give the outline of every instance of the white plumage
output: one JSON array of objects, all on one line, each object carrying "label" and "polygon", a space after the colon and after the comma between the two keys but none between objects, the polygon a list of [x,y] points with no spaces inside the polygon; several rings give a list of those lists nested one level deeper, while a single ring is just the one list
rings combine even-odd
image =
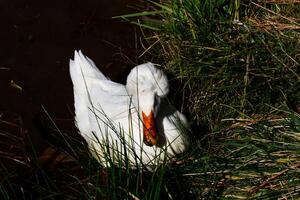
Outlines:
[{"label": "white plumage", "polygon": [[155,67],[152,63],[146,63],[133,68],[127,78],[127,82],[126,86],[112,81],[105,77],[96,66],[92,60],[83,55],[81,51],[75,51],[74,60],[70,59],[70,73],[74,88],[75,121],[80,133],[86,140],[93,155],[101,163],[106,166],[115,163],[123,163],[128,162],[131,167],[135,167],[142,164],[148,167],[155,166],[159,163],[167,161],[177,154],[184,152],[187,146],[187,141],[184,132],[187,123],[185,116],[172,107],[165,98],[169,90],[168,82],[167,78],[163,72]]}]

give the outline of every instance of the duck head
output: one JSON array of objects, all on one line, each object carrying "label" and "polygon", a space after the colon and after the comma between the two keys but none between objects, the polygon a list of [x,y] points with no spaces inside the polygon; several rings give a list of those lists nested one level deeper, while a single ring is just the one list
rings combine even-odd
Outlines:
[{"label": "duck head", "polygon": [[169,93],[169,89],[168,81],[166,75],[162,71],[158,69],[151,63],[144,63],[146,64],[139,65],[132,69],[130,73],[127,78],[126,88],[128,92],[132,97],[133,102],[139,112],[140,119],[142,120],[143,126],[143,141],[147,146],[152,146],[157,144],[157,137],[158,137],[155,119],[157,115],[157,110],[159,106],[160,102],[160,98],[164,97]]}]

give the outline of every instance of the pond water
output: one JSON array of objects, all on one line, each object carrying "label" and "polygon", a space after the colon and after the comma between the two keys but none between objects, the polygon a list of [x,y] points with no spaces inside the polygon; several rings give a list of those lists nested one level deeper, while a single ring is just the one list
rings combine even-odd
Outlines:
[{"label": "pond water", "polygon": [[73,120],[73,97],[72,84],[70,79],[68,61],[72,58],[75,49],[80,49],[93,60],[102,71],[113,80],[124,82],[128,69],[138,62],[136,58],[138,54],[137,43],[137,28],[112,17],[136,11],[131,8],[138,2],[126,0],[63,0],[40,1],[36,0],[2,0],[0,8],[0,20],[1,24],[0,39],[1,46],[0,51],[0,125],[1,130],[22,135],[30,134],[36,149],[44,149],[46,143],[43,139],[47,138],[41,130],[39,124],[47,116],[42,108],[42,105],[57,125],[62,129],[72,133],[76,132]]}]

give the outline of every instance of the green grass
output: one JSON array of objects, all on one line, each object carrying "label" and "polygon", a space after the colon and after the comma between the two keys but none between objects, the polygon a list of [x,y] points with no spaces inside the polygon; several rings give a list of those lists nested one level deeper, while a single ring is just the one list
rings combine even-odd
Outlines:
[{"label": "green grass", "polygon": [[[97,122],[104,121],[111,130],[120,137],[121,144],[117,144],[116,141],[107,141],[99,136],[91,133],[90,137],[96,141],[95,145],[99,145],[101,154],[95,154],[78,135],[62,131],[52,117],[42,105],[44,115],[36,125],[40,128],[41,133],[47,136],[46,148],[36,148],[36,144],[32,140],[32,135],[22,132],[23,128],[22,123],[18,124],[13,124],[6,120],[1,120],[0,125],[7,124],[12,124],[16,129],[17,133],[0,129],[0,137],[2,141],[7,140],[5,144],[11,149],[11,152],[4,148],[0,153],[0,173],[2,177],[0,184],[0,195],[1,199],[55,199],[59,198],[68,199],[160,199],[170,198],[174,199],[174,194],[170,192],[176,184],[176,174],[168,173],[174,169],[163,160],[161,164],[152,166],[152,162],[157,163],[162,152],[158,151],[155,158],[148,165],[140,163],[140,152],[135,152],[136,159],[136,163],[132,163],[128,158],[132,148],[134,148],[130,142],[126,140],[121,129],[102,112],[96,108],[90,98],[91,107],[90,111],[95,115]],[[5,155],[9,152],[10,156],[8,163]],[[40,137],[38,142],[45,142]],[[10,121],[16,121],[16,119],[10,119]],[[130,115],[128,120],[133,119]],[[5,114],[2,119],[6,119]]]},{"label": "green grass", "polygon": [[[47,111],[44,108],[45,116],[42,120],[46,129],[42,134],[49,134],[50,138],[48,138],[47,147],[42,151],[35,149],[35,145],[31,141],[30,135],[17,134],[13,131],[7,132],[1,129],[1,138],[3,142],[7,138],[6,145],[15,150],[10,152],[9,159],[4,156],[9,152],[4,149],[0,151],[0,172],[1,176],[0,189],[0,195],[1,199],[55,199],[59,198],[68,199],[160,199],[164,193],[167,195],[168,182],[164,179],[166,171],[166,167],[164,163],[151,172],[136,163],[137,169],[131,169],[126,161],[126,153],[119,151],[114,151],[107,154],[105,158],[107,166],[103,167],[104,163],[100,164],[91,154],[83,140],[59,129],[55,122]],[[103,147],[103,151],[112,148],[108,143],[102,142]],[[122,148],[129,148],[127,143],[122,143]],[[20,124],[16,125],[17,130],[22,129]],[[23,145],[28,142],[28,149]]]},{"label": "green grass", "polygon": [[176,168],[182,179],[185,191],[191,191],[198,198],[213,199],[217,198],[226,199],[265,199],[296,198],[300,196],[299,180],[300,160],[299,154],[300,148],[299,126],[300,72],[299,60],[300,56],[300,4],[286,1],[260,1],[218,0],[206,1],[192,0],[188,1],[172,0],[161,4],[153,2],[148,6],[149,10],[126,16],[121,17],[132,23],[140,25],[145,38],[143,45],[145,51],[142,55],[147,54],[173,75],[175,83],[181,82],[181,89],[177,96],[183,96],[182,104],[186,112],[190,114],[195,126],[194,133],[201,141],[195,143],[189,158]]},{"label": "green grass", "polygon": [[[209,125],[211,129],[223,118],[239,116],[241,112],[245,114],[260,113],[266,113],[266,104],[275,106],[280,104],[293,94],[299,90],[299,40],[299,30],[289,29],[294,26],[299,28],[299,21],[293,19],[299,17],[299,6],[268,4],[264,6],[250,1],[219,1],[193,1],[177,1],[155,8],[160,10],[163,21],[145,21],[139,23],[151,26],[160,31],[152,32],[147,41],[151,49],[146,50],[157,60],[162,62],[166,69],[171,71],[182,82],[189,110],[197,121]],[[275,11],[268,10],[274,8]]]},{"label": "green grass", "polygon": [[[146,50],[141,56],[146,55],[152,58],[174,77],[170,83],[180,84],[180,88],[176,94],[177,99],[181,98],[184,111],[189,115],[193,125],[194,140],[188,153],[174,163],[160,166],[154,173],[144,170],[132,170],[127,167],[113,166],[102,168],[87,150],[83,141],[77,138],[69,137],[55,125],[48,114],[47,118],[50,122],[47,127],[54,127],[50,135],[57,137],[45,157],[32,150],[30,154],[24,151],[24,142],[29,140],[23,136],[13,137],[11,132],[1,130],[1,138],[6,138],[4,147],[18,149],[8,156],[4,152],[0,152],[1,175],[0,190],[1,199],[55,199],[59,198],[72,199],[300,199],[300,117],[299,112],[300,96],[299,92],[300,86],[299,78],[300,36],[299,26],[300,10],[299,4],[285,3],[281,1],[197,0],[182,1],[174,0],[161,4],[153,2],[148,5],[148,10],[118,17],[140,26],[145,39],[142,44]],[[11,170],[11,166],[18,166],[15,170]],[[107,158],[111,163],[114,158]]]}]

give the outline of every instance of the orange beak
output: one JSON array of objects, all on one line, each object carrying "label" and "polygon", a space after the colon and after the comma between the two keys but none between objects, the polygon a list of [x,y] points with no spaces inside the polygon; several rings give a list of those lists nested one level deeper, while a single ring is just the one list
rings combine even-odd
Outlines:
[{"label": "orange beak", "polygon": [[156,144],[157,142],[157,133],[155,124],[155,120],[153,111],[152,110],[148,116],[143,112],[142,113],[142,118],[144,127],[143,128],[143,136],[144,134],[143,142],[148,146],[152,146]]}]

